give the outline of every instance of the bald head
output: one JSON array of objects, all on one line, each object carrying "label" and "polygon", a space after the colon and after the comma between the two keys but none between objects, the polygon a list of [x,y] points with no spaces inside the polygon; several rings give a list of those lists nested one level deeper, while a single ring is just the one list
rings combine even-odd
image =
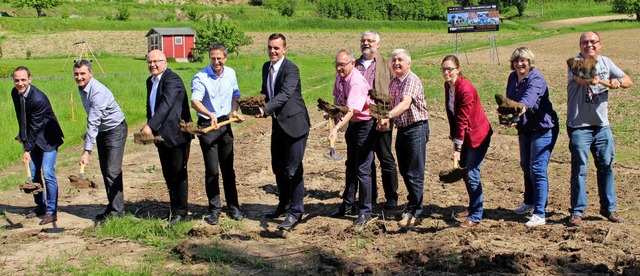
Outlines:
[{"label": "bald head", "polygon": [[164,72],[164,71],[167,67],[166,57],[164,53],[162,51],[158,50],[151,50],[147,55],[147,63],[149,71],[152,75],[157,76],[158,76]]},{"label": "bald head", "polygon": [[587,58],[598,58],[600,52],[602,48],[602,43],[600,42],[600,38],[598,34],[594,32],[586,32],[581,35],[579,44],[581,53],[583,57]]}]

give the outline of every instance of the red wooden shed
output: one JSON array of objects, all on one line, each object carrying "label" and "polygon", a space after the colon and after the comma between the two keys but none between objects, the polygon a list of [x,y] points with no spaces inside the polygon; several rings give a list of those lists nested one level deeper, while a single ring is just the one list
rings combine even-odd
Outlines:
[{"label": "red wooden shed", "polygon": [[177,28],[156,28],[158,27],[150,29],[146,35],[148,39],[148,52],[155,49],[159,49],[165,54],[167,58],[175,58],[176,61],[183,62],[188,62],[192,56],[192,51],[194,47],[195,39],[195,33],[192,29],[187,27]]}]

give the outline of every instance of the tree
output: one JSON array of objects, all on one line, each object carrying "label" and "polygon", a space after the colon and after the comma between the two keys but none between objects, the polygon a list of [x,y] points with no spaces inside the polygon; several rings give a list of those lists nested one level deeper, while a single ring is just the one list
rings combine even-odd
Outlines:
[{"label": "tree", "polygon": [[612,3],[612,9],[614,12],[631,15],[635,14],[636,16],[636,20],[640,22],[640,0],[613,0]]},{"label": "tree", "polygon": [[202,21],[194,27],[197,35],[195,43],[194,54],[194,60],[198,62],[203,60],[205,56],[208,56],[209,46],[215,42],[223,43],[227,48],[229,54],[238,52],[240,46],[248,45],[252,42],[250,37],[245,35],[234,22],[222,18],[217,20],[214,18],[208,18],[204,21]]},{"label": "tree", "polygon": [[61,0],[14,0],[12,4],[13,8],[25,8],[23,7],[31,8],[35,8],[37,12],[37,16],[41,18],[44,14],[43,13],[43,9],[53,8],[54,7],[58,6],[61,2]]}]

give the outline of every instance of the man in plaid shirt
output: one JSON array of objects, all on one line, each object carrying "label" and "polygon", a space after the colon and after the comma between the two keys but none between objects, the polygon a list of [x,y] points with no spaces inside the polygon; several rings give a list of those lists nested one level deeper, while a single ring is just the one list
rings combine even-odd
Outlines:
[{"label": "man in plaid shirt", "polygon": [[389,120],[393,119],[397,128],[397,132],[395,148],[398,159],[398,166],[408,191],[408,201],[405,213],[399,223],[400,227],[409,227],[419,224],[419,218],[422,212],[425,163],[426,155],[426,145],[429,136],[428,113],[423,87],[419,77],[410,70],[411,62],[411,55],[405,49],[396,49],[391,54],[392,69],[396,76],[390,82],[389,93],[393,98],[391,105],[391,109],[387,115],[387,119],[381,120],[378,127],[383,129],[389,125]]}]

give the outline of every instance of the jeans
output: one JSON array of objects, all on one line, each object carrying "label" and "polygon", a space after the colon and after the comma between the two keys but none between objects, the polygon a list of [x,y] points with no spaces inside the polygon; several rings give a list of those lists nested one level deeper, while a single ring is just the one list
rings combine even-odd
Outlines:
[{"label": "jeans", "polygon": [[398,165],[400,173],[405,183],[408,193],[407,197],[408,201],[406,211],[416,217],[420,216],[423,208],[424,178],[426,155],[426,145],[428,141],[429,133],[429,129],[428,120],[423,120],[405,127],[398,127],[395,147],[398,160]]},{"label": "jeans", "polygon": [[[385,206],[389,207],[393,207],[397,206],[398,196],[397,190],[398,188],[398,178],[396,164],[391,145],[392,141],[392,129],[391,131],[376,133],[379,137],[377,142],[375,144],[375,154],[380,163],[382,184],[386,201]],[[377,199],[378,195],[377,190],[376,167],[375,161],[371,161],[372,192],[373,204]]]},{"label": "jeans", "polygon": [[[219,183],[219,176],[222,172],[223,187],[228,208],[240,208],[238,200],[238,195],[236,185],[236,177],[233,164],[234,160],[234,147],[233,143],[234,139],[231,127],[228,125],[199,136],[200,146],[203,153],[205,168],[205,188],[208,199],[208,209],[211,211],[221,208],[220,190]],[[210,120],[199,119],[198,125],[202,127],[206,127],[210,126]],[[220,118],[225,120],[229,118],[225,116],[226,118]]]},{"label": "jeans", "polygon": [[44,175],[45,193],[34,194],[34,200],[38,212],[45,212],[55,217],[57,214],[58,184],[55,172],[55,166],[57,155],[57,150],[45,152],[40,147],[36,146],[31,151],[32,162],[30,162],[30,168],[33,178],[32,182],[43,184],[42,179]]},{"label": "jeans", "polygon": [[558,134],[558,126],[551,129],[543,129],[533,132],[519,133],[520,159],[520,164],[523,171],[525,189],[524,192],[524,203],[528,205],[534,205],[534,214],[542,218],[546,217],[546,210],[548,190],[548,181],[547,170],[549,159],[556,142]]},{"label": "jeans", "polygon": [[614,142],[611,131],[610,126],[593,126],[582,128],[567,128],[570,141],[569,147],[571,154],[571,214],[577,216],[582,216],[587,205],[586,184],[586,172],[589,159],[589,151],[592,153],[597,171],[597,181],[598,193],[600,201],[600,209],[610,212],[616,211],[616,194],[614,186],[614,174],[612,169],[614,158]]},{"label": "jeans", "polygon": [[467,219],[474,222],[479,222],[482,220],[483,212],[483,192],[480,174],[480,170],[482,163],[490,144],[491,138],[489,135],[482,144],[476,148],[463,147],[461,154],[461,163],[465,164],[465,166],[468,172],[467,177],[464,178],[466,187],[469,197],[469,204],[468,208],[469,214]]},{"label": "jeans", "polygon": [[360,122],[351,122],[345,134],[345,138],[347,145],[347,151],[345,189],[343,196],[343,201],[346,206],[354,206],[356,188],[359,184],[359,202],[360,214],[370,214],[372,209],[372,187],[371,164],[373,160],[375,144],[378,140],[375,128],[375,120],[371,120]]},{"label": "jeans", "polygon": [[127,134],[127,125],[125,120],[120,125],[110,130],[99,132],[96,139],[96,143],[98,150],[99,161],[108,200],[108,205],[104,214],[119,215],[124,215],[123,177],[122,168],[122,163]]}]

